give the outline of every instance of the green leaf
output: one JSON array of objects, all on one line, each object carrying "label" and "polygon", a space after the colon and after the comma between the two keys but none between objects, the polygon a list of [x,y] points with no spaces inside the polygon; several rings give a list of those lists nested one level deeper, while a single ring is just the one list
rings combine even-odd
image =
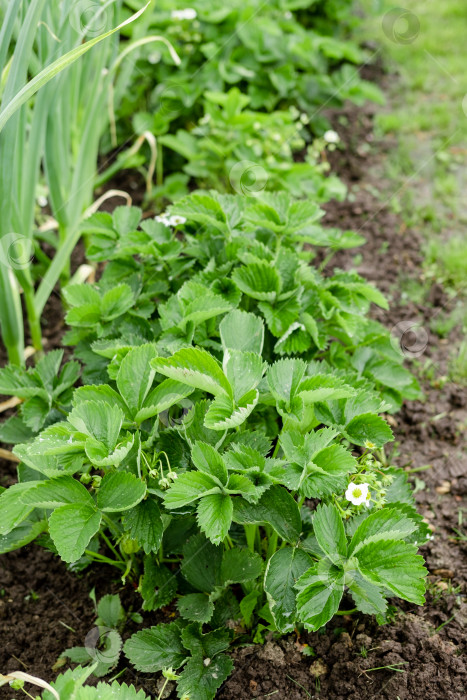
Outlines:
[{"label": "green leaf", "polygon": [[128,510],[137,505],[144,497],[146,493],[146,484],[129,472],[113,472],[105,475],[102,480],[97,495],[97,507],[104,512],[116,512]]},{"label": "green leaf", "polygon": [[43,532],[47,530],[48,522],[46,519],[40,519],[33,512],[24,520],[6,535],[0,535],[0,554],[2,554],[24,547],[39,536]]},{"label": "green leaf", "polygon": [[236,404],[231,397],[222,395],[217,397],[211,404],[206,414],[205,421],[205,426],[214,430],[226,430],[230,428],[235,428],[243,424],[248,417],[252,412],[258,402],[259,394],[257,390],[252,390],[243,396]]},{"label": "green leaf", "polygon": [[193,393],[194,389],[178,381],[171,379],[167,379],[162,382],[149,393],[146,398],[143,406],[136,414],[134,418],[136,423],[140,424],[145,420],[165,411]]},{"label": "green leaf", "polygon": [[56,478],[38,483],[36,487],[27,491],[21,499],[24,504],[34,507],[49,509],[53,509],[66,504],[76,503],[84,505],[88,505],[94,508],[94,502],[92,496],[80,482],[70,476],[61,476]]},{"label": "green leaf", "polygon": [[252,617],[254,611],[256,607],[258,600],[261,596],[261,591],[254,589],[241,599],[240,604],[240,608],[241,614],[246,625],[249,626],[251,625]]},{"label": "green leaf", "polygon": [[347,582],[348,587],[357,608],[362,612],[366,614],[384,614],[387,607],[387,603],[381,591],[380,587],[367,581],[358,571],[352,571],[352,579]]},{"label": "green leaf", "polygon": [[179,622],[173,622],[168,624],[163,624],[139,631],[126,641],[124,648],[125,655],[136,669],[145,673],[153,673],[169,667],[178,669],[188,655],[187,651],[181,641]]},{"label": "green leaf", "polygon": [[156,610],[167,605],[172,601],[176,594],[177,588],[177,581],[176,577],[166,566],[157,563],[156,559],[151,555],[145,557],[144,568],[144,573],[141,583],[141,592],[143,599],[143,609],[149,611]]},{"label": "green leaf", "polygon": [[281,359],[276,362],[269,368],[267,376],[268,384],[271,392],[275,399],[283,401],[289,404],[296,394],[300,383],[306,371],[306,364],[303,360],[295,359]]},{"label": "green leaf", "polygon": [[113,450],[116,446],[120,433],[124,418],[124,414],[118,406],[111,406],[107,403],[103,401],[86,401],[75,406],[66,419],[77,431],[95,439],[105,445],[109,450]]},{"label": "green leaf", "polygon": [[224,357],[224,371],[234,392],[234,397],[235,402],[239,402],[243,397],[257,387],[262,377],[264,364],[261,357],[255,353],[249,352],[242,352],[234,350],[227,350]]},{"label": "green leaf", "polygon": [[125,613],[121,603],[119,595],[106,594],[100,599],[97,608],[97,612],[100,619],[100,624],[104,625],[111,628],[116,628],[119,623],[125,618]]},{"label": "green leaf", "polygon": [[186,580],[196,589],[203,592],[210,593],[218,586],[221,585],[221,569],[223,554],[223,547],[213,545],[203,534],[199,533],[191,537],[183,548],[183,562],[181,566],[181,572]]},{"label": "green leaf", "polygon": [[341,559],[345,559],[347,554],[347,540],[344,525],[340,514],[336,507],[332,504],[319,504],[313,516],[313,527],[315,536],[320,547],[323,551],[334,563],[338,563]]},{"label": "green leaf", "polygon": [[227,535],[231,525],[232,521],[233,506],[231,497],[220,494],[211,494],[203,497],[200,501],[197,508],[197,520],[200,528],[211,541],[215,544],[219,544]]},{"label": "green leaf", "polygon": [[246,524],[250,523],[260,524],[269,523],[279,535],[288,542],[295,544],[300,536],[302,525],[299,508],[291,494],[281,486],[273,485],[262,496],[257,504],[250,504],[244,499],[234,499],[234,509],[233,518],[235,522]]},{"label": "green leaf", "polygon": [[209,597],[202,593],[193,593],[181,597],[177,602],[177,608],[181,617],[187,620],[203,624],[209,622],[214,612],[214,606]]},{"label": "green leaf", "polygon": [[124,529],[128,532],[130,538],[136,540],[147,555],[152,551],[158,551],[162,540],[163,532],[163,526],[160,509],[157,503],[154,499],[148,498],[139,503],[133,508],[125,513],[123,520]]},{"label": "green leaf", "polygon": [[264,337],[264,325],[260,318],[254,314],[238,310],[234,310],[225,316],[221,322],[219,328],[223,349],[238,350],[246,352],[252,352],[261,355],[263,347]]},{"label": "green leaf", "polygon": [[221,577],[224,586],[233,583],[242,583],[254,580],[261,576],[263,569],[263,562],[261,556],[244,548],[237,547],[225,551],[222,562],[221,571]]},{"label": "green leaf", "polygon": [[381,447],[388,442],[394,439],[390,426],[385,422],[383,418],[372,413],[367,413],[355,417],[346,425],[346,433],[351,442],[364,447],[366,441],[370,441],[377,447]]},{"label": "green leaf", "polygon": [[297,610],[299,618],[308,630],[315,631],[328,622],[337,612],[344,590],[343,571],[332,566],[328,568],[324,567],[325,562],[319,562],[302,575],[295,587],[300,591],[297,596]]},{"label": "green leaf", "polygon": [[233,669],[233,661],[227,656],[222,654],[213,659],[209,659],[209,664],[205,664],[206,659],[198,658],[190,658],[183,668],[178,681],[178,689],[179,697],[186,697],[192,700],[213,700],[218,689],[229,676]]},{"label": "green leaf", "polygon": [[179,475],[176,481],[172,483],[170,487],[166,492],[164,498],[164,505],[169,509],[181,508],[199,499],[201,496],[218,493],[220,489],[215,480],[211,477],[201,472],[190,471]]},{"label": "green leaf", "polygon": [[376,541],[380,539],[404,539],[419,528],[416,521],[407,516],[398,508],[386,507],[372,513],[367,517],[363,521],[356,530],[349,545],[348,556],[354,554],[365,544],[369,541]]},{"label": "green leaf", "polygon": [[241,291],[249,297],[262,301],[274,302],[281,290],[281,281],[277,270],[273,267],[266,263],[252,263],[244,267],[235,269],[232,275],[232,278]]},{"label": "green leaf", "polygon": [[209,475],[219,481],[220,484],[224,486],[227,484],[228,476],[227,469],[221,456],[211,445],[197,440],[192,449],[192,461],[198,470]]},{"label": "green leaf", "polygon": [[108,321],[113,320],[117,318],[125,313],[135,305],[135,296],[129,285],[123,283],[106,291],[101,300],[101,312],[104,319]]},{"label": "green leaf", "polygon": [[14,484],[0,494],[0,511],[1,515],[0,524],[0,535],[6,535],[27,518],[34,507],[23,504],[22,499],[28,491],[34,489],[41,481],[33,481]]},{"label": "green leaf", "polygon": [[416,546],[399,541],[389,539],[366,543],[362,546],[355,555],[358,563],[358,567],[363,576],[370,582],[388,589],[401,598],[420,605],[424,603],[425,584],[424,579],[427,574],[422,556],[416,554]]},{"label": "green leaf", "polygon": [[146,344],[133,348],[123,359],[116,380],[117,386],[121,395],[125,401],[133,418],[142,407],[146,397],[151,388],[154,379],[155,371],[151,366],[150,362],[157,356],[155,346],[151,344]]},{"label": "green leaf", "polygon": [[215,358],[204,350],[196,348],[183,348],[169,358],[157,358],[152,361],[152,366],[160,373],[175,380],[210,393],[215,396],[224,395],[230,396],[233,391],[219,364]]},{"label": "green leaf", "polygon": [[92,537],[98,532],[101,520],[101,514],[95,511],[95,509],[87,505],[75,504],[69,504],[58,508],[51,514],[49,521],[49,532],[59,555],[65,562],[70,563],[78,560],[83,554]]},{"label": "green leaf", "polygon": [[301,549],[286,547],[277,551],[270,559],[267,566],[264,583],[264,589],[267,594],[270,609],[277,629],[282,633],[292,632],[295,626],[296,610],[296,592],[294,588],[297,581],[305,571],[309,569],[313,562],[310,556]]}]

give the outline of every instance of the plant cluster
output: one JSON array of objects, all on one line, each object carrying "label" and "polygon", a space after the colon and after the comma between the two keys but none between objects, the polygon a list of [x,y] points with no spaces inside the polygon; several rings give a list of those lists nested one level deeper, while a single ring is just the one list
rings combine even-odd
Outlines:
[{"label": "plant cluster", "polygon": [[298,625],[316,631],[338,611],[343,595],[350,595],[356,608],[385,620],[388,595],[422,604],[426,570],[416,548],[427,539],[427,529],[416,512],[404,472],[386,465],[383,448],[393,435],[382,414],[396,410],[402,399],[419,393],[414,377],[404,368],[386,330],[367,316],[371,302],[386,307],[384,296],[355,273],[322,270],[311,264],[318,245],[331,252],[361,242],[355,235],[321,228],[319,206],[281,193],[253,198],[195,191],[158,220],[143,220],[138,208],[119,207],[113,215],[96,214],[85,222],[91,260],[109,260],[98,283],[70,285],[66,289],[68,336],[84,366],[85,383],[70,394],[60,376],[77,372],[73,362],[51,383],[62,355],[50,353],[33,372],[7,368],[0,372],[0,383],[28,397],[19,416],[7,422],[11,431],[45,427],[32,439],[14,448],[20,460],[19,482],[0,495],[2,552],[37,538],[78,569],[94,561],[110,562],[137,585],[147,611],[176,602],[180,620],[136,633],[125,645],[126,656],[140,671],[178,669],[179,697],[208,700],[231,671],[228,646],[251,638],[261,640],[264,629],[284,634]]},{"label": "plant cluster", "polygon": [[[67,328],[63,343],[71,348],[72,359],[64,363],[61,349],[40,357],[33,368],[22,368],[18,342],[7,342],[13,363],[0,371],[0,393],[20,399],[19,412],[0,425],[0,439],[12,445],[19,462],[17,483],[0,491],[0,554],[38,540],[77,572],[98,561],[111,565],[138,590],[145,612],[176,605],[177,619],[133,634],[122,647],[127,659],[141,672],[162,672],[166,681],[176,681],[180,700],[211,700],[232,669],[228,648],[301,629],[317,630],[349,605],[384,622],[390,611],[387,599],[394,596],[422,605],[426,571],[417,549],[430,536],[415,505],[405,472],[389,464],[384,447],[394,439],[387,417],[405,400],[420,397],[420,389],[387,330],[369,315],[372,304],[387,309],[385,296],[355,272],[330,268],[334,253],[366,242],[358,233],[323,227],[320,203],[344,194],[342,186],[326,167],[325,150],[339,139],[333,131],[312,142],[303,113],[328,100],[377,96],[349,65],[362,59],[358,48],[335,36],[334,23],[349,19],[348,1],[276,0],[265,5],[253,0],[225,4],[197,1],[193,8],[174,8],[172,3],[160,4],[117,28],[133,40],[125,48],[114,46],[119,75],[113,137],[125,136],[125,118],[132,114],[134,129],[157,140],[158,196],[174,203],[153,219],[131,205],[81,218],[84,199],[78,207],[59,228],[64,241],[52,263],[42,255],[48,289],[58,278],[72,241],[82,237],[97,280],[89,284],[62,278]],[[82,688],[90,673],[102,675],[114,668],[122,648],[120,633],[126,616],[117,597],[107,595],[96,607],[98,633],[107,628],[100,656],[86,644],[63,653],[81,666],[60,676],[43,698],[118,697],[144,700],[144,692],[116,684]],[[34,31],[44,6],[31,0],[29,20],[12,12],[4,58],[19,63],[21,42],[13,29],[26,26],[31,50],[37,47]],[[45,158],[50,196],[59,182],[52,127],[59,117],[50,117],[50,152]],[[40,112],[36,97],[34,120],[19,97],[17,118],[28,140]],[[67,122],[64,140],[76,157],[84,132]],[[103,40],[101,35],[65,53],[54,71]],[[130,88],[133,65],[122,60],[133,48],[141,52],[136,64],[144,78]],[[117,2],[118,20],[133,19],[141,3]],[[182,55],[179,74],[169,65],[174,48],[152,30],[162,30]],[[173,174],[163,179],[162,148],[173,151]],[[140,90],[153,91],[144,110]],[[312,128],[323,131],[326,124],[311,117]],[[10,69],[18,89],[26,80]],[[162,53],[154,56],[154,40]]]}]

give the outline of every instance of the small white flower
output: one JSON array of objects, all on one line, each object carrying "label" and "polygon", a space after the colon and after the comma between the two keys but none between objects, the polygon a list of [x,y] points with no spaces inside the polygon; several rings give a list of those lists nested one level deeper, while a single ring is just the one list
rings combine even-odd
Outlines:
[{"label": "small white flower", "polygon": [[284,18],[289,20],[293,18],[293,16],[292,12],[288,11],[287,10],[284,14]]},{"label": "small white flower", "polygon": [[335,144],[339,142],[340,140],[339,134],[335,131],[333,130],[329,130],[324,133],[323,137],[326,142],[331,144]]},{"label": "small white flower", "polygon": [[167,227],[171,226],[170,219],[166,214],[162,214],[155,217],[155,221],[156,221],[163,224]]},{"label": "small white flower", "polygon": [[182,216],[179,216],[175,215],[171,217],[170,216],[169,221],[170,225],[174,226],[178,226],[183,224],[186,223],[186,218]]},{"label": "small white flower", "polygon": [[345,498],[349,501],[354,505],[358,506],[364,504],[368,506],[370,505],[370,500],[371,494],[369,490],[369,485],[366,483],[360,484],[350,483],[345,493]]},{"label": "small white flower", "polygon": [[197,18],[197,13],[195,9],[191,8],[187,8],[180,10],[172,10],[171,15],[172,19],[177,20],[193,20]]}]

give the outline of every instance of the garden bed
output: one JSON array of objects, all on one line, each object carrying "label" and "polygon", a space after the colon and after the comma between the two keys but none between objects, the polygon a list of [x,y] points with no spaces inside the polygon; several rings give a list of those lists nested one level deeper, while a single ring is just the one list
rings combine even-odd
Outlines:
[{"label": "garden bed", "polygon": [[[431,464],[431,468],[413,474],[420,480],[416,497],[420,510],[433,527],[434,537],[423,549],[429,572],[429,590],[425,607],[398,602],[394,623],[378,627],[373,619],[359,614],[338,617],[319,631],[243,648],[234,652],[235,671],[218,692],[219,700],[241,700],[269,697],[285,700],[303,700],[310,697],[336,700],[382,698],[438,700],[459,700],[466,696],[467,672],[462,656],[466,642],[467,607],[460,601],[467,582],[466,542],[455,538],[459,511],[466,501],[465,457],[459,458],[459,428],[467,419],[467,400],[464,393],[452,384],[439,385],[422,375],[420,379],[427,401],[406,402],[401,412],[391,419],[397,446],[395,463],[414,470]],[[374,144],[371,126],[373,109],[350,107],[332,116],[347,148],[332,155],[334,171],[350,186],[352,195],[346,202],[326,204],[327,224],[362,232],[368,243],[356,251],[340,252],[333,262],[344,270],[354,268],[393,300],[388,311],[379,311],[374,316],[390,329],[404,321],[418,321],[427,334],[423,358],[431,358],[440,376],[446,366],[451,346],[459,340],[454,333],[443,343],[429,331],[429,322],[436,310],[450,303],[442,289],[433,283],[428,300],[416,304],[402,295],[399,287],[404,280],[418,278],[421,273],[421,242],[384,203],[388,185],[383,180],[381,164],[389,143]],[[95,586],[97,597],[120,590],[113,570],[97,565],[91,574],[78,577],[50,553],[31,544],[24,549],[0,557],[0,638],[6,641],[0,652],[1,671],[23,670],[43,678],[54,678],[52,667],[64,648],[81,644],[93,625],[94,613],[87,594]],[[48,350],[59,345],[63,325],[57,304],[51,303],[45,318],[45,335],[49,337]],[[150,676],[127,669],[119,679],[145,689],[154,698],[160,675]],[[172,619],[173,607],[157,613],[144,613],[145,625]],[[127,588],[120,592],[124,606],[138,608],[141,599]],[[10,463],[1,462],[1,474],[14,476]],[[12,689],[0,688],[0,698],[12,698]]]}]

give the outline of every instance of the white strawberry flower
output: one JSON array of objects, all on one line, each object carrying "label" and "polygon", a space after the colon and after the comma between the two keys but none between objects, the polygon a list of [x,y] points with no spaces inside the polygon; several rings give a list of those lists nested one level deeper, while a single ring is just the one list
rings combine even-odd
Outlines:
[{"label": "white strawberry flower", "polygon": [[369,508],[371,495],[368,483],[356,484],[352,482],[349,485],[345,493],[345,498],[349,501],[354,505],[359,506],[363,504],[367,505]]},{"label": "white strawberry flower", "polygon": [[158,222],[163,224],[168,227],[171,225],[169,217],[165,214],[162,214],[157,216],[156,215],[155,220]]},{"label": "white strawberry flower", "polygon": [[196,19],[197,15],[196,9],[191,8],[187,8],[179,10],[172,10],[171,15],[172,19],[177,20],[192,20]]},{"label": "white strawberry flower", "polygon": [[339,134],[335,131],[333,130],[329,130],[324,133],[323,137],[326,142],[330,144],[335,144],[339,142],[340,140]]},{"label": "white strawberry flower", "polygon": [[174,226],[178,226],[183,224],[186,223],[186,217],[174,215],[169,218],[169,221],[170,225]]}]

